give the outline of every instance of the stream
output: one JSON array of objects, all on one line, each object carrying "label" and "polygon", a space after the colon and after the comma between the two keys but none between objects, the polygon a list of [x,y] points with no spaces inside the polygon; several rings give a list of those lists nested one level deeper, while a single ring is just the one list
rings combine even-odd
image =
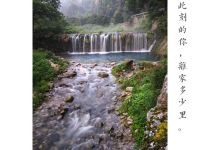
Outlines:
[{"label": "stream", "polygon": [[[111,70],[115,62],[93,63],[80,63],[71,61],[67,72],[67,76],[63,76],[54,82],[53,88],[47,94],[49,100],[45,102],[33,113],[33,149],[36,150],[132,150],[134,145],[134,144],[130,129],[123,126],[120,122],[120,117],[118,111],[121,104],[119,98],[121,93],[120,88],[115,81],[115,77],[111,75]],[[99,72],[102,76],[100,77]]]}]

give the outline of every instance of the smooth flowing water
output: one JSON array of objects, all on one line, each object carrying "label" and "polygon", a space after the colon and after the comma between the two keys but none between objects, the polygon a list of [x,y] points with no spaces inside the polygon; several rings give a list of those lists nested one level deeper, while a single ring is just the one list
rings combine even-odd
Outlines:
[{"label": "smooth flowing water", "polygon": [[[64,77],[54,82],[54,87],[47,95],[50,99],[37,109],[33,115],[33,149],[36,150],[40,149],[45,150],[117,150],[132,150],[134,145],[130,130],[130,129],[121,125],[119,115],[117,111],[122,103],[117,99],[120,95],[120,89],[116,83],[114,78],[111,73],[111,69],[114,63],[97,63],[99,64],[91,63],[83,64],[72,62],[67,72],[74,71],[78,74],[72,78],[68,78]],[[64,99],[68,96],[74,96],[74,101],[66,103]],[[108,77],[103,78],[98,76],[98,72],[104,72],[108,74]]]},{"label": "smooth flowing water", "polygon": [[147,33],[143,33],[125,32],[119,32],[111,33],[107,32],[109,33],[100,33],[80,34],[72,34],[68,35],[70,40],[69,45],[70,49],[69,53],[76,54],[95,53],[104,53],[127,52],[150,52],[155,42],[152,41],[153,39],[148,40]]}]

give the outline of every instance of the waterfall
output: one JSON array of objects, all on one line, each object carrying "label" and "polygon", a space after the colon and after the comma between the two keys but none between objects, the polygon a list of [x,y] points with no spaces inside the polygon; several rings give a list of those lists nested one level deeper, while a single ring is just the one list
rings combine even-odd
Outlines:
[{"label": "waterfall", "polygon": [[71,49],[70,53],[96,53],[115,52],[149,52],[148,46],[147,33],[135,33],[131,32],[123,33],[116,32],[114,33],[102,33],[82,34],[73,34],[69,35],[70,37],[71,45]]}]

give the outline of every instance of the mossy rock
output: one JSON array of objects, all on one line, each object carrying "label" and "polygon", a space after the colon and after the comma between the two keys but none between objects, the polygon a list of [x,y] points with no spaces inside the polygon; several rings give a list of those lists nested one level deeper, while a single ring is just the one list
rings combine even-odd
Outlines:
[{"label": "mossy rock", "polygon": [[73,102],[74,98],[73,96],[67,96],[66,98],[65,96],[65,101],[66,103],[70,103]]}]

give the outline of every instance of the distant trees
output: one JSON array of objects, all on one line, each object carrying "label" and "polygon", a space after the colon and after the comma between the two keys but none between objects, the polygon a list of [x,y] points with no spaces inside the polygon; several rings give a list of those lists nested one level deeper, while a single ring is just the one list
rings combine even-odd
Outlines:
[{"label": "distant trees", "polygon": [[116,10],[113,17],[114,21],[114,23],[122,23],[124,20],[124,18],[123,18],[121,10]]},{"label": "distant trees", "polygon": [[60,5],[60,1],[58,0],[33,0],[33,47],[36,48],[44,48],[49,49],[49,45],[56,42],[57,40],[58,34],[63,32],[67,24],[65,20],[63,15],[58,11],[58,9]]},{"label": "distant trees", "polygon": [[105,25],[110,23],[110,17],[106,16],[93,14],[93,15],[88,16],[84,17],[83,16],[80,20],[80,24],[82,25],[87,24],[94,24]]}]

